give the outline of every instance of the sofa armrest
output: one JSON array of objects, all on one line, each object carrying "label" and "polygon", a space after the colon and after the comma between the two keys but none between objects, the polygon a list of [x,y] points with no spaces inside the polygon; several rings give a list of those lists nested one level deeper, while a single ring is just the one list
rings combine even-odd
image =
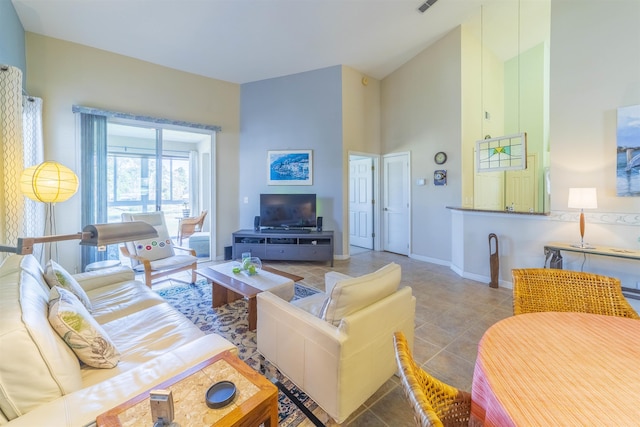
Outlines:
[{"label": "sofa armrest", "polygon": [[131,281],[135,280],[135,273],[131,268],[123,266],[76,274],[73,276],[83,288],[87,291],[99,288],[108,285],[116,283]]},{"label": "sofa armrest", "polygon": [[330,295],[337,282],[348,279],[351,279],[352,277],[345,274],[334,271],[329,272],[325,273],[325,293],[328,297]]},{"label": "sofa armrest", "polygon": [[260,313],[264,311],[263,323],[267,323],[268,317],[273,316],[287,322],[283,318],[295,319],[295,323],[290,323],[294,328],[308,332],[314,331],[317,334],[316,339],[335,344],[337,349],[346,339],[346,335],[340,332],[338,328],[298,307],[268,291],[257,294],[258,326],[257,328],[258,342],[261,335],[263,336],[263,344],[268,345],[268,339],[264,332],[260,334]]}]

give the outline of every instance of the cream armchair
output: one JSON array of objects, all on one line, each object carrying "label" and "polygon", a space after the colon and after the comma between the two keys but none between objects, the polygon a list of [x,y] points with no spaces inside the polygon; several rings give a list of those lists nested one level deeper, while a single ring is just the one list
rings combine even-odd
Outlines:
[{"label": "cream armchair", "polygon": [[257,294],[258,325],[257,330],[257,350],[340,424],[379,389],[397,370],[395,359],[393,335],[397,331],[403,331],[412,348],[414,333],[415,298],[410,287],[398,288],[401,276],[400,266],[392,263],[373,273],[355,278],[336,272],[327,273],[325,277],[326,292],[289,302],[284,300],[269,292]]}]

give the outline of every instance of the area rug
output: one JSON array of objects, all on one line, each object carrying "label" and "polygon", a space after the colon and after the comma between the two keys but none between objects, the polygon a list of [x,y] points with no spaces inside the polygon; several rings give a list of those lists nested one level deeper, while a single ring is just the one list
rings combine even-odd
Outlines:
[{"label": "area rug", "polygon": [[[204,279],[193,285],[182,284],[159,290],[159,295],[181,312],[205,333],[217,333],[237,345],[239,357],[246,363],[254,369],[270,379],[275,378],[286,387],[288,391],[311,411],[317,409],[317,404],[283,375],[257,351],[256,332],[248,330],[248,321],[247,302],[243,298],[215,309],[212,308],[212,295],[211,286]],[[279,395],[279,426],[294,427],[300,424],[306,418],[302,411],[280,390]],[[304,297],[318,292],[318,290],[300,284],[295,282],[295,299]]]}]

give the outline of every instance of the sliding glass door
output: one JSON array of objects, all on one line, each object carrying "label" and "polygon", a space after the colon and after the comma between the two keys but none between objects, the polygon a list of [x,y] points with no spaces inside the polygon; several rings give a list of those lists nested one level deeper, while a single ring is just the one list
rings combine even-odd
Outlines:
[{"label": "sliding glass door", "polygon": [[[182,246],[193,247],[204,260],[215,256],[216,240],[215,232],[215,134],[222,129],[218,126],[144,116],[74,105],[71,110],[76,114],[77,127],[80,143],[82,218],[82,225],[120,222],[122,213],[164,211],[169,233],[174,239],[178,233],[178,225],[181,219],[187,216],[197,216],[204,211],[208,211],[197,242],[183,239]],[[82,268],[93,262],[119,258],[118,245],[108,245],[106,251],[88,246],[82,246]]]},{"label": "sliding glass door", "polygon": [[[212,139],[210,133],[199,133],[177,129],[162,128],[156,125],[152,127],[110,119],[107,124],[107,200],[108,222],[119,222],[123,212],[142,212],[163,211],[170,235],[176,241],[180,219],[189,216],[196,216],[205,209],[211,212],[208,195],[204,195],[201,189],[210,187],[202,184],[206,178],[199,170],[199,164],[205,159],[209,159],[212,146]],[[210,215],[205,220],[204,232],[210,230]],[[210,170],[207,164],[204,170]]]}]

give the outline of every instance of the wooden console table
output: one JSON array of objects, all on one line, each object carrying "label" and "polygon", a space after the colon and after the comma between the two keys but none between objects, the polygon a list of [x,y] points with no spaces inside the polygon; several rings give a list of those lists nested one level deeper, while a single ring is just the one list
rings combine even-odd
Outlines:
[{"label": "wooden console table", "polygon": [[[640,251],[636,251],[627,249],[604,246],[596,246],[588,248],[584,248],[573,246],[569,243],[555,242],[544,245],[545,262],[544,267],[547,268],[547,262],[550,268],[554,268],[563,269],[563,259],[560,251],[572,252],[592,255],[605,256],[640,261]],[[627,288],[623,287],[623,292],[632,298],[640,299],[640,290]]]},{"label": "wooden console table", "polygon": [[[278,390],[276,386],[247,365],[236,356],[227,350],[156,386],[151,389],[97,417],[97,427],[121,427],[139,425],[153,426],[150,410],[149,392],[154,389],[168,389],[172,391],[174,400],[175,422],[181,426],[195,425],[204,426],[256,426],[264,423],[264,427],[278,427]],[[227,406],[217,409],[208,409],[205,400],[205,395],[208,388],[215,383],[223,380],[231,380],[236,386],[237,390],[235,399]]]}]

